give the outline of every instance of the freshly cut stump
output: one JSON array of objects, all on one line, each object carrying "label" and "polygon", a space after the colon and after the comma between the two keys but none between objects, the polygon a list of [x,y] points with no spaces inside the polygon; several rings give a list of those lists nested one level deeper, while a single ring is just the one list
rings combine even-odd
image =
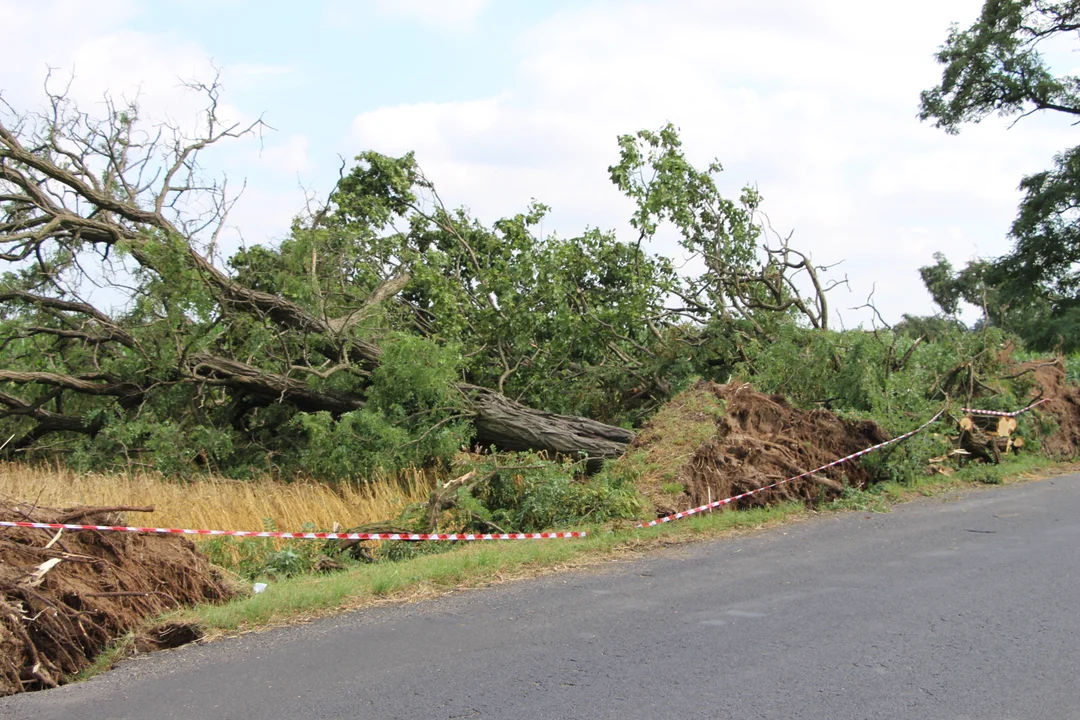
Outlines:
[{"label": "freshly cut stump", "polygon": [[[0,696],[55,686],[88,665],[108,644],[141,625],[147,619],[180,606],[227,599],[235,593],[235,586],[228,583],[190,541],[180,536],[142,535],[88,531],[61,532],[58,539],[52,530],[0,527]],[[0,520],[105,525],[121,524],[121,518],[107,509],[87,507],[58,510],[0,500]],[[173,629],[164,636],[141,639],[140,647],[180,644],[179,639],[196,639],[197,628]]]}]

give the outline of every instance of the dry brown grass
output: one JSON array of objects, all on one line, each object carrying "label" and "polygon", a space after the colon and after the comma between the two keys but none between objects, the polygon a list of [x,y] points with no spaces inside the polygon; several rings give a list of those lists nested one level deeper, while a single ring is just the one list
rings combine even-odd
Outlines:
[{"label": "dry brown grass", "polygon": [[394,518],[405,505],[427,499],[433,481],[417,470],[393,479],[380,478],[367,483],[345,482],[334,485],[305,481],[284,482],[268,479],[241,481],[210,477],[189,481],[173,480],[152,474],[82,474],[66,469],[0,463],[0,496],[41,506],[62,507],[82,504],[104,506],[121,505],[154,506],[154,513],[126,513],[125,520],[131,524],[212,529],[263,530],[264,519],[271,519],[278,530],[300,532],[306,523],[313,523],[318,529],[329,529],[336,523],[347,528]]}]

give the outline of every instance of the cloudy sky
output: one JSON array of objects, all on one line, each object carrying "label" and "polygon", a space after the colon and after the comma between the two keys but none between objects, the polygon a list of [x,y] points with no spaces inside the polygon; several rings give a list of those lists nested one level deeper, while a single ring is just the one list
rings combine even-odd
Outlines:
[{"label": "cloudy sky", "polygon": [[[0,90],[16,108],[37,107],[46,70],[73,80],[71,93],[89,109],[105,94],[140,98],[145,117],[191,119],[199,107],[180,81],[211,78],[214,66],[221,67],[228,113],[235,118],[264,118],[273,129],[261,141],[238,142],[207,160],[245,190],[233,217],[234,243],[272,243],[283,236],[307,191],[327,192],[341,160],[367,148],[395,154],[412,149],[448,203],[467,206],[487,222],[520,211],[534,197],[555,208],[543,231],[573,236],[587,226],[614,229],[628,240],[630,207],[610,183],[605,169],[617,159],[616,135],[671,122],[680,127],[689,157],[702,165],[717,157],[726,169],[721,183],[733,196],[744,183],[757,184],[771,220],[819,263],[843,262],[833,273],[848,276],[852,290],[838,289],[831,299],[849,328],[867,317],[848,308],[863,304],[870,290],[886,319],[933,311],[916,271],[941,250],[955,263],[1005,252],[1020,176],[1047,168],[1055,152],[1070,146],[1071,128],[1060,118],[1030,118],[1012,129],[996,118],[951,137],[917,119],[918,95],[940,78],[933,56],[952,22],[969,25],[982,0],[915,0],[886,6],[854,0],[352,0],[285,2],[249,0],[95,0],[92,7],[82,0],[0,0],[6,31]],[[677,256],[678,249],[668,232],[653,244],[653,251]]]}]

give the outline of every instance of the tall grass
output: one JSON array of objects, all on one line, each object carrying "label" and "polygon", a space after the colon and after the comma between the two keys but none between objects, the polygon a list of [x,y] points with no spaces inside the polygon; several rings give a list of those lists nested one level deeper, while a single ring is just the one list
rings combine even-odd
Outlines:
[{"label": "tall grass", "polygon": [[11,463],[0,463],[0,497],[42,506],[61,507],[76,505],[112,506],[117,505],[154,506],[154,513],[126,513],[125,518],[130,524],[217,529],[262,530],[267,519],[281,531],[301,531],[307,523],[324,530],[337,523],[342,527],[353,527],[394,518],[405,505],[426,500],[435,479],[416,469],[393,477],[379,477],[367,482],[340,482],[332,485],[310,481],[284,482],[267,478],[245,481],[211,477],[185,481],[174,480],[150,473],[116,474],[81,474],[62,467],[29,466]]}]

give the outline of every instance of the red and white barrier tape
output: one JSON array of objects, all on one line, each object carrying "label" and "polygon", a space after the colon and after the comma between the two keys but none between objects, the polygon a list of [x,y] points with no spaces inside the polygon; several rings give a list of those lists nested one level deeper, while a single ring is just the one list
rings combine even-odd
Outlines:
[{"label": "red and white barrier tape", "polygon": [[783,484],[809,476],[875,451],[908,438],[920,432],[938,420],[946,410],[942,409],[936,415],[921,426],[914,430],[884,442],[839,459],[813,470],[805,472],[799,475],[778,481],[772,484],[731,497],[716,501],[681,512],[645,523],[637,525],[638,528],[651,527],[676,520],[731,503],[736,501],[777,487]]},{"label": "red and white barrier tape", "polygon": [[[16,527],[61,530],[127,532],[132,533],[296,539],[434,541],[473,541],[563,539],[587,537],[586,531],[487,534],[471,533],[432,534],[412,533],[366,533],[242,531],[91,525],[13,521],[0,521],[0,527]],[[640,528],[651,527],[713,509],[817,473],[857,458],[913,436],[932,424],[944,413],[944,409],[917,429],[799,475],[753,490],[636,526]],[[961,408],[964,413],[1014,417],[1050,400],[1045,398],[1017,411],[1007,412]]]},{"label": "red and white barrier tape", "polygon": [[1026,412],[1050,400],[1050,398],[1044,398],[1020,410],[1011,412],[965,408],[961,408],[961,411],[970,414],[974,414],[991,416],[1014,417]]},{"label": "red and white barrier tape", "polygon": [[466,533],[438,534],[388,533],[281,532],[275,531],[240,531],[114,526],[24,522],[20,521],[0,521],[0,527],[21,527],[25,528],[103,531],[162,534],[300,539],[444,541],[524,540],[578,538],[587,536],[585,531],[563,532],[494,534]]}]

